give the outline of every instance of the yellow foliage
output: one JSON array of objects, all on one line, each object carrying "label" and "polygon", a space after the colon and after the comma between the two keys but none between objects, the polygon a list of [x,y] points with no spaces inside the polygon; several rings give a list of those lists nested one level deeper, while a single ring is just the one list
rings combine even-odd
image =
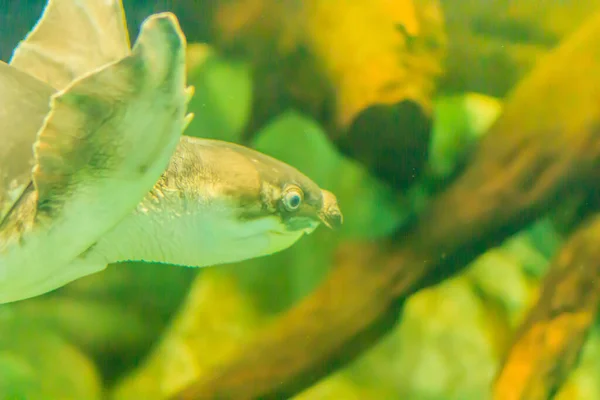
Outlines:
[{"label": "yellow foliage", "polygon": [[258,326],[258,317],[251,300],[241,292],[232,276],[226,268],[206,270],[196,278],[184,305],[156,349],[142,366],[117,387],[113,395],[113,399],[162,399],[166,396],[171,395],[192,381],[208,373],[217,365],[232,354],[239,346]]},{"label": "yellow foliage", "polygon": [[[219,41],[236,47],[240,46],[260,64],[264,59],[277,60],[268,66],[284,69],[285,83],[296,98],[310,102],[327,97],[320,85],[320,74],[324,74],[335,92],[337,106],[335,123],[340,127],[347,127],[363,109],[376,104],[394,104],[409,98],[428,110],[435,85],[435,81],[442,71],[442,60],[446,48],[443,17],[437,0],[342,0],[338,1],[324,0],[289,1],[273,0],[239,0],[231,2],[221,2],[215,15]],[[293,67],[288,69],[285,58],[308,54],[310,61],[300,56],[301,62],[292,62]],[[312,74],[309,78],[300,79],[304,73]],[[301,88],[294,88],[299,79]],[[277,72],[271,70],[271,75],[278,76]],[[310,70],[315,63],[317,70]],[[284,90],[280,85],[276,90]],[[306,93],[317,92],[311,96]]]},{"label": "yellow foliage", "polygon": [[374,0],[367,2],[359,0],[328,1],[324,0],[307,0],[305,4],[306,12],[306,34],[311,48],[325,69],[337,92],[337,109],[338,123],[344,126],[348,125],[358,113],[373,104],[393,104],[409,98],[428,109],[434,88],[434,80],[441,72],[440,66],[445,47],[442,16],[435,0]]}]

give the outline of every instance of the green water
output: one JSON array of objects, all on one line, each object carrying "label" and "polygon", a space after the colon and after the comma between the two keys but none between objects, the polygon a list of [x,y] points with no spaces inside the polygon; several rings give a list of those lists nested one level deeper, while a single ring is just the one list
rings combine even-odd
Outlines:
[{"label": "green water", "polygon": [[[600,30],[592,23],[600,11],[600,1],[521,1],[413,0],[391,1],[266,0],[154,1],[123,0],[133,41],[143,19],[154,12],[171,11],[178,17],[188,42],[188,82],[196,91],[188,110],[196,115],[185,134],[242,143],[292,165],[336,195],[345,219],[342,229],[334,231],[321,227],[288,249],[274,255],[200,270],[155,264],[129,263],[115,265],[42,296],[0,307],[0,399],[162,399],[219,370],[232,379],[215,381],[225,394],[232,382],[241,382],[231,398],[260,398],[457,400],[504,399],[493,385],[517,332],[535,303],[553,262],[575,232],[593,219],[598,207],[597,181],[598,113],[595,101],[600,90]],[[543,386],[548,394],[518,398],[600,399],[600,331],[589,321],[578,357]],[[43,7],[42,1],[0,0],[0,59],[9,62],[11,51],[38,20]],[[591,235],[574,251],[589,284],[575,293],[593,293],[597,265],[585,249],[600,241],[600,236]],[[596,299],[592,296],[585,302],[564,305],[565,319]],[[239,354],[259,355],[239,365]],[[522,374],[514,378],[513,395],[519,390]],[[565,355],[541,365],[568,360]],[[368,256],[376,248],[381,257]]]}]

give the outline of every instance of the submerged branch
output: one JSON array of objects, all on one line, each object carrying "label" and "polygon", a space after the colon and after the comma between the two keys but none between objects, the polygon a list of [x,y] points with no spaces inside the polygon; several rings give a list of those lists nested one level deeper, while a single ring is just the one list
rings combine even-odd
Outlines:
[{"label": "submerged branch", "polygon": [[498,400],[541,400],[549,398],[558,389],[577,360],[590,327],[594,321],[600,305],[600,228],[600,215],[596,215],[595,218],[574,234],[555,259],[550,271],[543,284],[540,298],[521,328],[498,377],[494,390],[494,398]]},{"label": "submerged branch", "polygon": [[482,142],[475,157],[462,175],[441,195],[437,197],[415,225],[393,243],[357,246],[343,252],[330,276],[312,295],[290,310],[261,333],[240,353],[208,377],[202,377],[173,398],[179,399],[200,399],[223,398],[250,399],[289,398],[350,360],[373,343],[393,325],[407,296],[428,285],[434,284],[464,267],[476,255],[526,226],[570,193],[587,189],[600,162],[600,110],[597,106],[597,95],[600,91],[600,15],[597,15],[551,55],[522,82],[508,100],[503,114]]}]

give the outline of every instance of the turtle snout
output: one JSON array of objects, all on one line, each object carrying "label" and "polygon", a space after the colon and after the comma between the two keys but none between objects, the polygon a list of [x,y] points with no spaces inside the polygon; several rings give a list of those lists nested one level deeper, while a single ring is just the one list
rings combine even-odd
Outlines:
[{"label": "turtle snout", "polygon": [[323,203],[321,211],[319,213],[319,217],[324,224],[328,227],[332,229],[337,229],[341,227],[343,223],[343,215],[339,207],[336,197],[330,191],[322,190],[323,199]]}]

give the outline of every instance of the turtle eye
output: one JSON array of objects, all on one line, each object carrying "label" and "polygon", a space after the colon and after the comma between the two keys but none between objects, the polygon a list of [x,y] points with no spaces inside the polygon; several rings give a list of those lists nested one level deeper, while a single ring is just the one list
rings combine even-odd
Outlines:
[{"label": "turtle eye", "polygon": [[303,194],[302,190],[298,187],[294,186],[287,189],[284,193],[282,198],[284,207],[289,211],[296,211],[300,206],[303,200]]}]

